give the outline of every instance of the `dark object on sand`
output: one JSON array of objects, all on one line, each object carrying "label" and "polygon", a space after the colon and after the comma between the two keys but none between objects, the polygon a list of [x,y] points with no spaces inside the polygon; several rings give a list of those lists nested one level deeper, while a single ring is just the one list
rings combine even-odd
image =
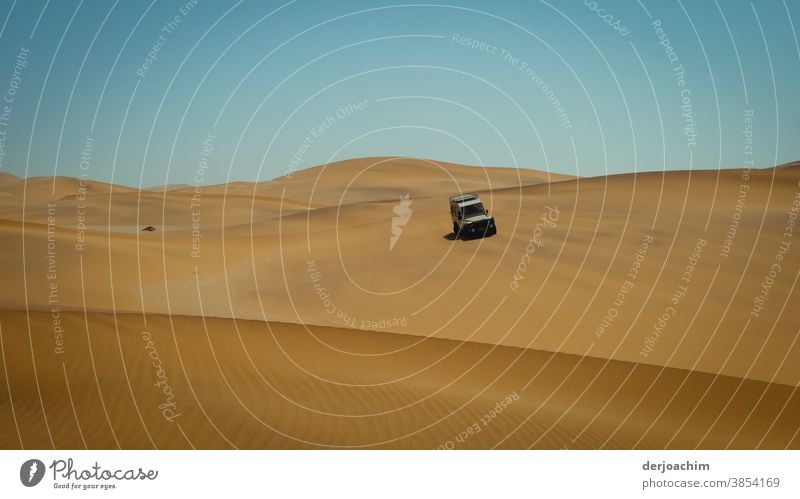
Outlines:
[{"label": "dark object on sand", "polygon": [[149,232],[156,231],[156,229],[152,226],[148,226],[141,230],[143,231],[147,231]]}]

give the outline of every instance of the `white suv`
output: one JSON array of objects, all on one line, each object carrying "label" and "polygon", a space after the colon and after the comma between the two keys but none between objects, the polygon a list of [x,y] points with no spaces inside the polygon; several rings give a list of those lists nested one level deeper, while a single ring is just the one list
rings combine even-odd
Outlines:
[{"label": "white suv", "polygon": [[486,210],[477,194],[468,193],[464,194],[454,195],[449,198],[450,210],[453,226],[453,232],[457,240],[460,236],[464,238],[478,236],[493,236],[497,231],[494,218],[489,215],[488,210]]}]

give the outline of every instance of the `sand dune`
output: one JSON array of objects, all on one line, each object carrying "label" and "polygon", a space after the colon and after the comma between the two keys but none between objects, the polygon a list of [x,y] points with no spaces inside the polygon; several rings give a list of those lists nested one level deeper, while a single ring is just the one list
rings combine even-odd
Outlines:
[{"label": "sand dune", "polygon": [[[581,179],[524,169],[480,168],[404,158],[365,158],[305,170],[267,182],[140,190],[72,179],[21,179],[0,175],[0,264],[6,284],[0,291],[4,379],[11,391],[0,396],[4,447],[217,447],[387,446],[432,448],[448,443],[476,422],[480,427],[455,447],[647,447],[798,447],[799,316],[793,307],[800,268],[797,244],[789,234],[793,207],[800,207],[800,172],[792,168],[651,173]],[[456,192],[479,192],[498,224],[498,235],[484,240],[452,240],[446,196]],[[141,331],[150,331],[182,412],[177,425],[163,419]],[[408,194],[412,213],[392,248],[394,206]],[[54,353],[53,310],[63,321],[64,353]],[[512,392],[519,397],[483,426],[480,419]]]},{"label": "sand dune", "polygon": [[[15,411],[2,411],[2,447],[200,448],[392,447],[409,448],[527,448],[796,447],[800,396],[793,387],[622,362],[449,340],[427,339],[419,344],[412,336],[297,325],[183,317],[143,316],[63,313],[63,327],[70,332],[62,354],[54,355],[49,313],[0,312],[6,366]],[[28,318],[34,331],[32,351],[26,331]],[[36,358],[36,379],[29,359]],[[165,370],[160,377],[153,362]]]}]

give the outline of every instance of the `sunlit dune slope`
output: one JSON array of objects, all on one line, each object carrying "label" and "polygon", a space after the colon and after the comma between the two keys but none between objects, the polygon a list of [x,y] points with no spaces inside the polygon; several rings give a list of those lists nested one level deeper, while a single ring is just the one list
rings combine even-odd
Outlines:
[{"label": "sunlit dune slope", "polygon": [[[97,184],[84,202],[75,196],[75,183],[57,178],[55,195],[40,186],[28,190],[23,220],[19,179],[2,178],[0,241],[6,249],[0,259],[7,285],[0,292],[2,308],[49,311],[53,283],[61,309],[226,317],[382,331],[527,348],[716,373],[796,386],[800,378],[797,337],[800,317],[792,308],[800,262],[798,244],[784,235],[798,191],[799,171],[786,169],[660,172],[577,179],[528,170],[469,167],[402,158],[367,158],[302,171],[268,182],[170,190],[166,192],[140,191]],[[479,192],[500,230],[492,239],[453,241],[446,196],[459,192]],[[411,214],[406,223],[392,229],[400,199],[408,194]],[[85,231],[75,226],[83,212]],[[158,228],[155,232],[140,232],[147,224]]]}]

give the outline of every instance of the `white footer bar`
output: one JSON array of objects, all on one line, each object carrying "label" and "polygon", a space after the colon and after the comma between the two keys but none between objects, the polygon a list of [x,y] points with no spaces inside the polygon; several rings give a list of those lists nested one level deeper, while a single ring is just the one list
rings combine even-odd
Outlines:
[{"label": "white footer bar", "polygon": [[29,498],[57,496],[120,498],[195,493],[201,496],[261,493],[265,496],[368,498],[448,497],[471,498],[499,497],[510,494],[514,497],[693,497],[800,497],[800,451],[368,451],[0,451],[0,489],[2,497]]}]

